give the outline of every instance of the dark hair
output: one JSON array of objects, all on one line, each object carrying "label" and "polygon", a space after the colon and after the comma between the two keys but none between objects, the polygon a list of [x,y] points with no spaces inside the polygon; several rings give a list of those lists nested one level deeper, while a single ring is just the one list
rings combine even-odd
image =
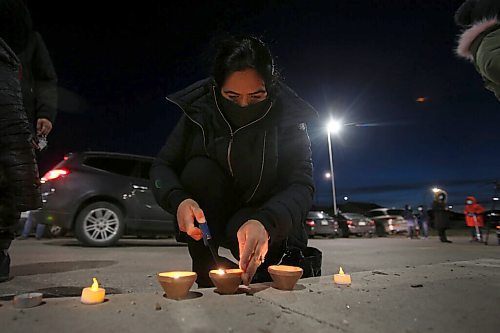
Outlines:
[{"label": "dark hair", "polygon": [[216,55],[213,62],[212,75],[217,85],[221,87],[229,75],[234,72],[251,68],[255,70],[263,79],[268,92],[272,91],[277,79],[277,75],[275,71],[273,58],[269,49],[265,43],[258,38],[246,35],[230,36],[224,40],[218,45]]},{"label": "dark hair", "polygon": [[32,20],[29,12],[22,0],[0,0],[0,36],[13,50],[17,55],[23,51],[27,44],[32,32]]}]

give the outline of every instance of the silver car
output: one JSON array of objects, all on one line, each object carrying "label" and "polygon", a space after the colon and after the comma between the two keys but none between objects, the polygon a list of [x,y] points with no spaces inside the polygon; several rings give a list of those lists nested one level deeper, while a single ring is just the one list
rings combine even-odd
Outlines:
[{"label": "silver car", "polygon": [[375,224],[382,226],[385,230],[385,232],[393,234],[407,232],[407,223],[403,216],[404,209],[377,208],[369,211],[364,215],[375,221]]},{"label": "silver car", "polygon": [[174,217],[165,211],[157,204],[149,187],[149,171],[153,161],[153,157],[103,152],[85,152],[69,154],[42,178],[42,208],[32,212],[34,222],[58,226],[66,230],[71,230],[79,241],[88,246],[109,246],[114,244],[124,235],[150,236],[167,235],[175,235],[174,222]]}]

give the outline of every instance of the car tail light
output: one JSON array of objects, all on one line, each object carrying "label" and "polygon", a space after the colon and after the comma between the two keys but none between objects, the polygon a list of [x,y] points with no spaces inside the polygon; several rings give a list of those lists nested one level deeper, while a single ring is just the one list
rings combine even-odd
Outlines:
[{"label": "car tail light", "polygon": [[348,220],[347,223],[348,225],[352,225],[353,223],[353,221],[352,220]]},{"label": "car tail light", "polygon": [[315,226],[315,222],[312,220],[306,220],[306,225],[311,226],[309,227],[313,227]]},{"label": "car tail light", "polygon": [[61,168],[59,169],[53,169],[49,171],[41,178],[41,182],[43,183],[50,180],[55,180],[59,178],[67,175],[70,173],[69,170]]}]

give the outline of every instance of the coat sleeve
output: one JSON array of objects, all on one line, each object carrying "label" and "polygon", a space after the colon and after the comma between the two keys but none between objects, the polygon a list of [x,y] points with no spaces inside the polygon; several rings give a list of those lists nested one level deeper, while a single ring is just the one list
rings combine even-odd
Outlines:
[{"label": "coat sleeve", "polygon": [[191,126],[184,115],[183,115],[160,151],[151,168],[150,173],[151,188],[158,204],[167,211],[175,216],[179,204],[184,200],[190,197],[184,190],[179,178],[185,163],[184,155],[186,140],[189,136]]},{"label": "coat sleeve", "polygon": [[36,119],[45,118],[54,123],[57,112],[57,104],[58,100],[57,91],[57,76],[47,48],[40,34],[35,31],[35,48],[32,61],[32,69],[34,81],[34,90],[36,98]]},{"label": "coat sleeve", "polygon": [[303,221],[312,204],[314,191],[313,172],[311,145],[305,124],[304,123],[282,130],[278,143],[279,158],[278,169],[280,176],[280,190],[265,202],[255,213],[252,218],[261,222],[269,233],[271,242],[280,241],[288,237],[294,231],[300,232],[303,228]]}]

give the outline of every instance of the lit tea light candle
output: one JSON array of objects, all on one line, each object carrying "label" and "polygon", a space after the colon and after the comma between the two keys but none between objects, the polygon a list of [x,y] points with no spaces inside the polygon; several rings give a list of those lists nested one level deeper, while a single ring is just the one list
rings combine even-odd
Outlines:
[{"label": "lit tea light candle", "polygon": [[194,272],[180,271],[174,271],[172,272],[166,272],[158,273],[158,280],[165,292],[167,298],[174,299],[178,300],[184,298],[188,295],[190,289],[194,283],[198,275]]},{"label": "lit tea light candle", "polygon": [[81,302],[84,304],[98,304],[104,302],[105,293],[105,289],[103,288],[99,288],[99,286],[98,282],[96,278],[93,278],[93,283],[91,287],[84,288],[82,291],[81,298]]},{"label": "lit tea light candle", "polygon": [[209,276],[216,288],[216,291],[221,294],[233,294],[237,291],[242,279],[241,278],[242,273],[243,275],[243,270],[239,269],[219,269],[217,270],[212,270],[209,272]]},{"label": "lit tea light candle", "polygon": [[272,278],[274,283],[273,286],[278,289],[285,290],[293,290],[297,282],[303,274],[302,268],[294,266],[282,265],[272,265],[268,267],[268,271]]},{"label": "lit tea light candle", "polygon": [[342,268],[343,267],[340,267],[339,274],[334,274],[334,281],[336,284],[345,285],[350,285],[351,283],[351,277],[349,274],[345,274]]}]

